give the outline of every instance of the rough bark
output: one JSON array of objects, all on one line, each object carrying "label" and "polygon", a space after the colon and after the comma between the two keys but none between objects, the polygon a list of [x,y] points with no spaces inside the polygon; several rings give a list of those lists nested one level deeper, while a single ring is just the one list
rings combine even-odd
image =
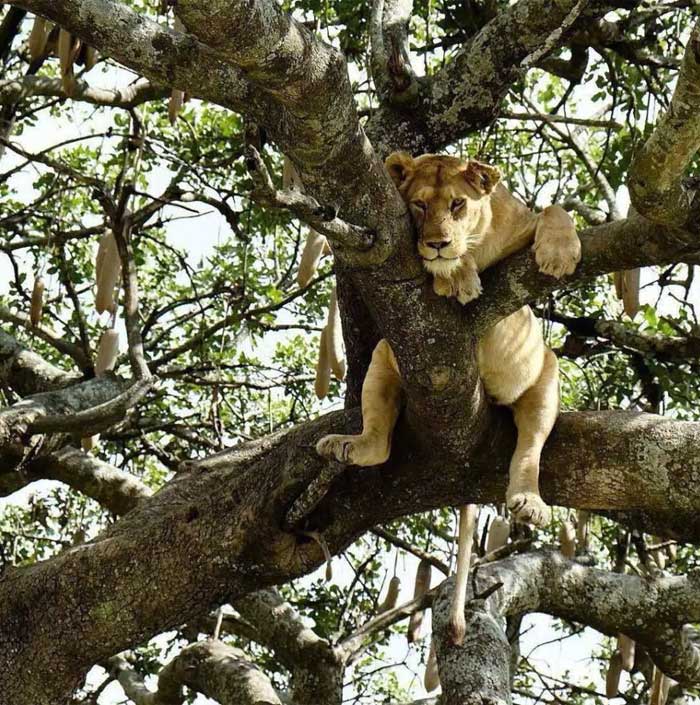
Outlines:
[{"label": "rough bark", "polygon": [[78,380],[80,375],[69,372],[50,364],[40,356],[19,343],[15,338],[0,330],[0,384],[12,388],[17,394],[25,396],[62,388]]},{"label": "rough bark", "polygon": [[[316,543],[281,530],[288,508],[324,467],[312,448],[319,435],[357,423],[357,414],[340,412],[298,428],[193,465],[152,498],[146,499],[97,540],[70,550],[43,564],[7,570],[0,580],[0,634],[6,647],[0,655],[0,685],[18,703],[59,702],[90,665],[226,601],[309,572],[324,560]],[[655,533],[692,541],[700,538],[697,510],[700,500],[697,489],[699,424],[675,422],[651,415],[611,412],[563,414],[543,458],[543,488],[545,497],[554,504],[630,512],[636,522]],[[502,501],[512,440],[510,424],[494,423],[490,443],[475,455],[450,463],[435,448],[427,458],[418,454],[407,435],[399,435],[396,457],[384,468],[350,469],[341,474],[306,523],[321,532],[335,554],[372,526],[405,514],[451,504]],[[31,657],[37,678],[28,683],[12,666]]]},{"label": "rough bark", "polygon": [[262,590],[234,602],[242,618],[254,625],[255,630],[251,637],[273,650],[280,660],[292,673],[292,701],[298,705],[318,705],[339,703],[342,699],[342,688],[345,665],[342,652],[305,625],[299,615],[281,597],[276,590]]},{"label": "rough bark", "polygon": [[545,551],[514,556],[484,566],[475,571],[469,588],[471,600],[467,603],[468,638],[460,648],[449,644],[447,633],[453,579],[444,581],[433,604],[433,618],[437,640],[444,705],[468,705],[472,703],[510,703],[509,670],[510,649],[505,632],[505,617],[531,612],[541,612],[590,626],[610,636],[622,632],[644,647],[656,665],[667,675],[685,685],[697,683],[700,678],[700,649],[691,641],[692,629],[686,625],[697,620],[700,609],[700,582],[696,571],[687,575],[651,579],[590,568],[564,558],[559,552]]},{"label": "rough bark", "polygon": [[186,702],[184,686],[215,700],[222,705],[281,705],[281,701],[266,675],[246,658],[241,651],[214,639],[210,639],[187,646],[168,664],[160,671],[157,691],[150,691],[145,685],[142,678],[134,671],[123,656],[116,656],[109,660],[110,671],[119,681],[128,697],[137,705],[181,705]]},{"label": "rough bark", "polygon": [[[334,553],[374,525],[410,513],[452,504],[502,501],[514,432],[508,416],[487,406],[474,361],[475,338],[498,319],[532,299],[563,284],[538,273],[530,252],[519,253],[484,275],[483,299],[465,309],[435,296],[415,255],[407,213],[378,158],[394,144],[423,152],[490,121],[511,81],[559,44],[582,7],[570,0],[522,0],[487,25],[432,82],[426,109],[413,112],[410,120],[385,105],[368,123],[375,151],[359,125],[343,57],[270,2],[180,0],[177,11],[191,35],[169,31],[120,3],[103,0],[24,0],[14,3],[55,20],[98,49],[159,84],[167,84],[237,111],[260,124],[295,163],[308,194],[324,207],[336,206],[344,221],[375,233],[371,268],[361,269],[355,251],[338,245],[334,251],[343,282],[339,289],[344,316],[368,312],[372,337],[387,336],[396,353],[405,383],[408,408],[397,434],[394,456],[385,467],[360,470],[326,466],[314,453],[315,440],[324,433],[358,428],[357,411],[338,413],[189,466],[153,498],[143,500],[104,535],[42,564],[8,570],[0,579],[0,689],[14,704],[61,703],[89,665],[224,602],[311,571],[323,560],[319,547],[292,531],[300,528],[320,530]],[[550,503],[615,512],[642,528],[684,540],[700,540],[697,444],[700,424],[675,422],[644,414],[578,413],[562,415],[543,457],[542,493]],[[681,230],[636,216],[583,233],[584,261],[567,286],[604,272],[672,261],[697,252],[692,213]],[[57,430],[79,411],[113,397],[118,382],[110,378],[32,397],[2,413],[5,445],[23,451],[28,436]],[[25,381],[63,386],[64,377],[12,352],[9,357]],[[357,390],[363,364],[351,361],[351,387]],[[20,665],[32,661],[34,677],[28,682]],[[351,285],[358,299],[343,304],[343,292]],[[357,361],[366,360],[366,347],[352,349]],[[53,414],[54,425],[40,422]]]},{"label": "rough bark", "polygon": [[630,168],[629,188],[633,205],[638,211],[656,222],[679,227],[689,227],[697,231],[699,227],[700,206],[698,205],[697,188],[684,184],[683,179],[686,168],[700,147],[700,22],[693,29],[689,38],[674,94],[667,111],[655,127],[653,133],[636,156]]}]

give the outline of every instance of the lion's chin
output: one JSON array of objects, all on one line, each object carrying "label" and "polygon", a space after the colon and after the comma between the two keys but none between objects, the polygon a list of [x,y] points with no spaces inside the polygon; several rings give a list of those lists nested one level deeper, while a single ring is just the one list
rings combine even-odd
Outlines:
[{"label": "lion's chin", "polygon": [[426,270],[432,274],[444,277],[449,277],[459,266],[460,258],[450,258],[450,259],[438,257],[432,260],[423,259],[423,265]]}]

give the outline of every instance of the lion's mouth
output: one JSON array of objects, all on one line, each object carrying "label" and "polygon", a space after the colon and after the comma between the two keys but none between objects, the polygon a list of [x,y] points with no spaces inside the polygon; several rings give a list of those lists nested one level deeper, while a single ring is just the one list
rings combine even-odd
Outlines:
[{"label": "lion's mouth", "polygon": [[447,261],[451,261],[459,259],[459,256],[451,257],[447,257],[440,255],[438,252],[435,257],[429,258],[421,255],[421,257],[424,261],[433,262],[437,260]]}]

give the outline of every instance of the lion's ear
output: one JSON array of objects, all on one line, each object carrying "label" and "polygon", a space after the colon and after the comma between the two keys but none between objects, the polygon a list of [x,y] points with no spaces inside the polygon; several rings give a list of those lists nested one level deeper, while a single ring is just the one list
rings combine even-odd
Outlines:
[{"label": "lion's ear", "polygon": [[389,155],[385,161],[385,167],[397,187],[400,188],[406,180],[412,173],[414,169],[414,159],[407,153],[400,150]]},{"label": "lion's ear", "polygon": [[500,170],[496,167],[474,160],[469,160],[466,169],[464,173],[465,179],[481,193],[486,194],[491,193],[501,178]]}]

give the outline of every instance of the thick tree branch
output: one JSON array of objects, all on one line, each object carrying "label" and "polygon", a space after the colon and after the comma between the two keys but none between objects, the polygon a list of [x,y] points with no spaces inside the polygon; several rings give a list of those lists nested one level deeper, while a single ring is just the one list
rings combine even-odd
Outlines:
[{"label": "thick tree branch", "polygon": [[214,639],[196,643],[185,648],[168,664],[161,670],[158,680],[158,691],[152,692],[146,687],[140,675],[136,673],[122,654],[109,659],[109,671],[119,681],[128,697],[137,705],[180,705],[185,702],[184,686],[215,700],[222,705],[281,705],[281,701],[265,674],[245,658],[243,652]]},{"label": "thick tree branch", "polygon": [[[609,635],[624,633],[646,648],[654,662],[665,674],[686,685],[697,684],[700,679],[700,651],[690,638],[690,631],[682,625],[696,621],[700,613],[700,579],[696,573],[652,580],[634,575],[626,575],[592,568],[564,559],[558,552],[538,552],[514,556],[480,568],[473,576],[469,589],[472,597],[467,606],[467,638],[461,647],[450,646],[447,636],[452,579],[443,583],[433,604],[434,629],[437,635],[438,661],[445,705],[482,702],[487,698],[492,702],[510,702],[509,658],[510,650],[501,621],[503,617],[532,612],[541,612],[590,626]],[[501,586],[486,599],[474,599],[472,589],[479,595],[497,585]]]},{"label": "thick tree branch", "polygon": [[668,109],[641,150],[636,156],[630,168],[629,188],[633,205],[641,213],[650,219],[662,224],[693,229],[697,233],[700,229],[700,210],[697,186],[691,187],[682,182],[686,168],[700,147],[700,22],[694,26],[687,45],[675,91]]},{"label": "thick tree branch", "polygon": [[130,511],[141,501],[151,496],[151,489],[136,477],[76,448],[68,446],[47,455],[40,455],[27,466],[25,473],[31,479],[48,479],[60,481],[74,489],[94,499],[115,515],[123,515]]},{"label": "thick tree branch", "polygon": [[481,275],[484,291],[479,300],[463,309],[468,328],[479,335],[491,325],[525,304],[562,287],[569,288],[601,274],[651,265],[661,265],[680,261],[696,252],[700,246],[691,232],[660,225],[633,213],[626,219],[589,228],[579,233],[582,245],[582,259],[574,274],[560,281],[539,272],[532,253],[528,250],[520,252],[496,264]]},{"label": "thick tree branch", "polygon": [[276,590],[262,590],[235,601],[234,605],[244,619],[254,625],[255,631],[251,638],[273,650],[292,675],[292,701],[299,705],[316,705],[320,703],[333,703],[342,701],[342,691],[344,664],[341,651],[335,648],[326,640],[321,638],[311,629],[305,626],[301,618],[288,603],[284,601]]},{"label": "thick tree branch", "polygon": [[[461,136],[487,125],[496,117],[506,90],[533,64],[562,43],[568,30],[581,13],[584,3],[574,0],[521,0],[503,10],[462,47],[447,65],[431,78],[419,107],[405,113],[385,106],[374,114],[368,125],[368,133],[376,149],[384,156],[397,147],[416,153],[437,151]],[[588,13],[604,13],[604,7],[594,2]]]},{"label": "thick tree branch", "polygon": [[0,330],[0,384],[9,387],[22,396],[28,396],[36,393],[61,389],[79,380],[79,375],[61,369],[49,363],[40,356],[18,343],[15,338]]},{"label": "thick tree branch", "polygon": [[[322,434],[353,428],[358,415],[346,412],[333,414],[298,428],[190,465],[154,497],[141,502],[100,538],[33,567],[7,570],[0,581],[0,637],[7,646],[0,656],[0,688],[19,705],[58,702],[90,665],[150,636],[183,623],[224,602],[311,571],[324,560],[320,547],[281,530],[287,508],[325,465],[315,454],[314,443]],[[549,503],[626,513],[624,518],[645,529],[679,540],[700,540],[700,491],[693,479],[700,470],[697,448],[700,441],[700,424],[673,421],[650,415],[619,412],[563,413],[543,455],[542,490]],[[385,467],[345,470],[306,522],[307,527],[320,531],[335,554],[367,529],[405,514],[452,504],[502,502],[514,439],[512,426],[505,415],[493,414],[489,439],[477,452],[451,461],[434,443],[427,455],[415,447],[416,437],[402,425],[396,437],[394,457]],[[40,677],[27,684],[11,666],[30,656]],[[161,590],[162,581],[168,581],[169,591]]]},{"label": "thick tree branch", "polygon": [[374,0],[370,25],[371,59],[372,74],[376,89],[382,101],[389,101],[405,108],[417,101],[419,88],[417,78],[414,73],[410,62],[409,43],[409,25],[413,10],[413,0]]},{"label": "thick tree branch", "polygon": [[569,331],[577,336],[589,338],[603,338],[608,340],[618,347],[636,351],[662,361],[674,361],[683,362],[700,357],[700,337],[690,334],[686,336],[668,336],[638,331],[621,321],[589,317],[570,317],[555,313],[549,315],[550,320],[563,325]]}]

